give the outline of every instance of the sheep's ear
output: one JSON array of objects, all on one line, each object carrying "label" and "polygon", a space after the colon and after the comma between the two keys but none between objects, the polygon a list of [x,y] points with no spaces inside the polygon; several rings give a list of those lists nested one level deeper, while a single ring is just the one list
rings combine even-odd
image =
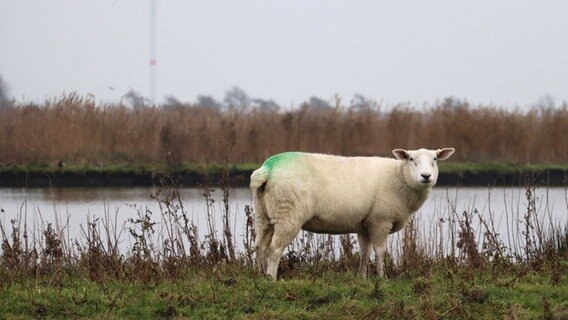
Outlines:
[{"label": "sheep's ear", "polygon": [[394,149],[392,152],[396,159],[401,160],[408,160],[409,156],[407,151],[403,149]]},{"label": "sheep's ear", "polygon": [[455,151],[455,149],[453,148],[444,148],[442,149],[438,149],[436,152],[436,154],[438,158],[438,160],[445,160],[449,158]]}]

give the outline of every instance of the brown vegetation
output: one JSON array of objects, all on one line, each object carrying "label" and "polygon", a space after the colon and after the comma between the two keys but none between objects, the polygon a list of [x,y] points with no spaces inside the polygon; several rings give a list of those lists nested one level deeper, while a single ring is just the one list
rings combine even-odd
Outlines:
[{"label": "brown vegetation", "polygon": [[533,108],[528,111],[514,110],[485,106],[472,107],[465,103],[456,103],[449,100],[430,107],[418,108],[401,105],[385,108],[357,110],[341,107],[317,110],[306,105],[292,111],[280,112],[226,112],[186,105],[167,108],[157,107],[131,109],[121,105],[97,105],[94,101],[75,95],[70,95],[55,101],[47,102],[42,105],[23,104],[0,111],[0,163],[27,164],[51,164],[59,162],[93,164],[128,163],[145,164],[159,162],[168,154],[171,161],[189,163],[205,163],[216,161],[228,145],[234,145],[233,161],[237,163],[258,163],[272,154],[288,150],[293,150],[350,155],[389,155],[394,146],[408,148],[450,146],[457,148],[456,160],[481,161],[502,161],[520,163],[563,163],[568,157],[568,117],[567,104],[557,108]]}]

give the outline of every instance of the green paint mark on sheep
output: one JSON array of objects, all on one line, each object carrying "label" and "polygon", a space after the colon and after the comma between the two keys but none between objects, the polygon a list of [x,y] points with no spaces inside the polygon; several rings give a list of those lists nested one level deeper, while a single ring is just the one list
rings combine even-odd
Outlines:
[{"label": "green paint mark on sheep", "polygon": [[298,152],[284,152],[286,153],[282,153],[274,155],[268,158],[263,164],[264,167],[268,169],[269,175],[273,170],[274,168],[296,158],[300,153]]}]

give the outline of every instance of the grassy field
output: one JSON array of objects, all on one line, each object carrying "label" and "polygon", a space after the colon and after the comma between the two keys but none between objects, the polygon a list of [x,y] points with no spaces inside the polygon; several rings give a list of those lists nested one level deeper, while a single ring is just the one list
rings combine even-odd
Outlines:
[{"label": "grassy field", "polygon": [[336,271],[318,272],[306,269],[285,274],[286,279],[275,283],[241,266],[224,265],[209,271],[200,270],[171,280],[141,282],[137,281],[111,281],[99,283],[68,275],[58,275],[1,286],[0,313],[3,319],[57,318],[152,319],[384,319],[565,319],[568,315],[568,283],[565,278],[554,284],[547,273],[513,269],[500,275],[441,268],[402,274],[388,279],[364,279],[349,271],[340,272]]}]

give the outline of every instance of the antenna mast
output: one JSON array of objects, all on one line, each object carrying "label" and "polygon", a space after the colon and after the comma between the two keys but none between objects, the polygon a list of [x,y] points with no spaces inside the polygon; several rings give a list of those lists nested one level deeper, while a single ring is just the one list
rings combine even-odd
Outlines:
[{"label": "antenna mast", "polygon": [[157,65],[156,48],[156,36],[157,38],[156,29],[156,0],[150,0],[150,104],[156,104],[156,69]]}]

